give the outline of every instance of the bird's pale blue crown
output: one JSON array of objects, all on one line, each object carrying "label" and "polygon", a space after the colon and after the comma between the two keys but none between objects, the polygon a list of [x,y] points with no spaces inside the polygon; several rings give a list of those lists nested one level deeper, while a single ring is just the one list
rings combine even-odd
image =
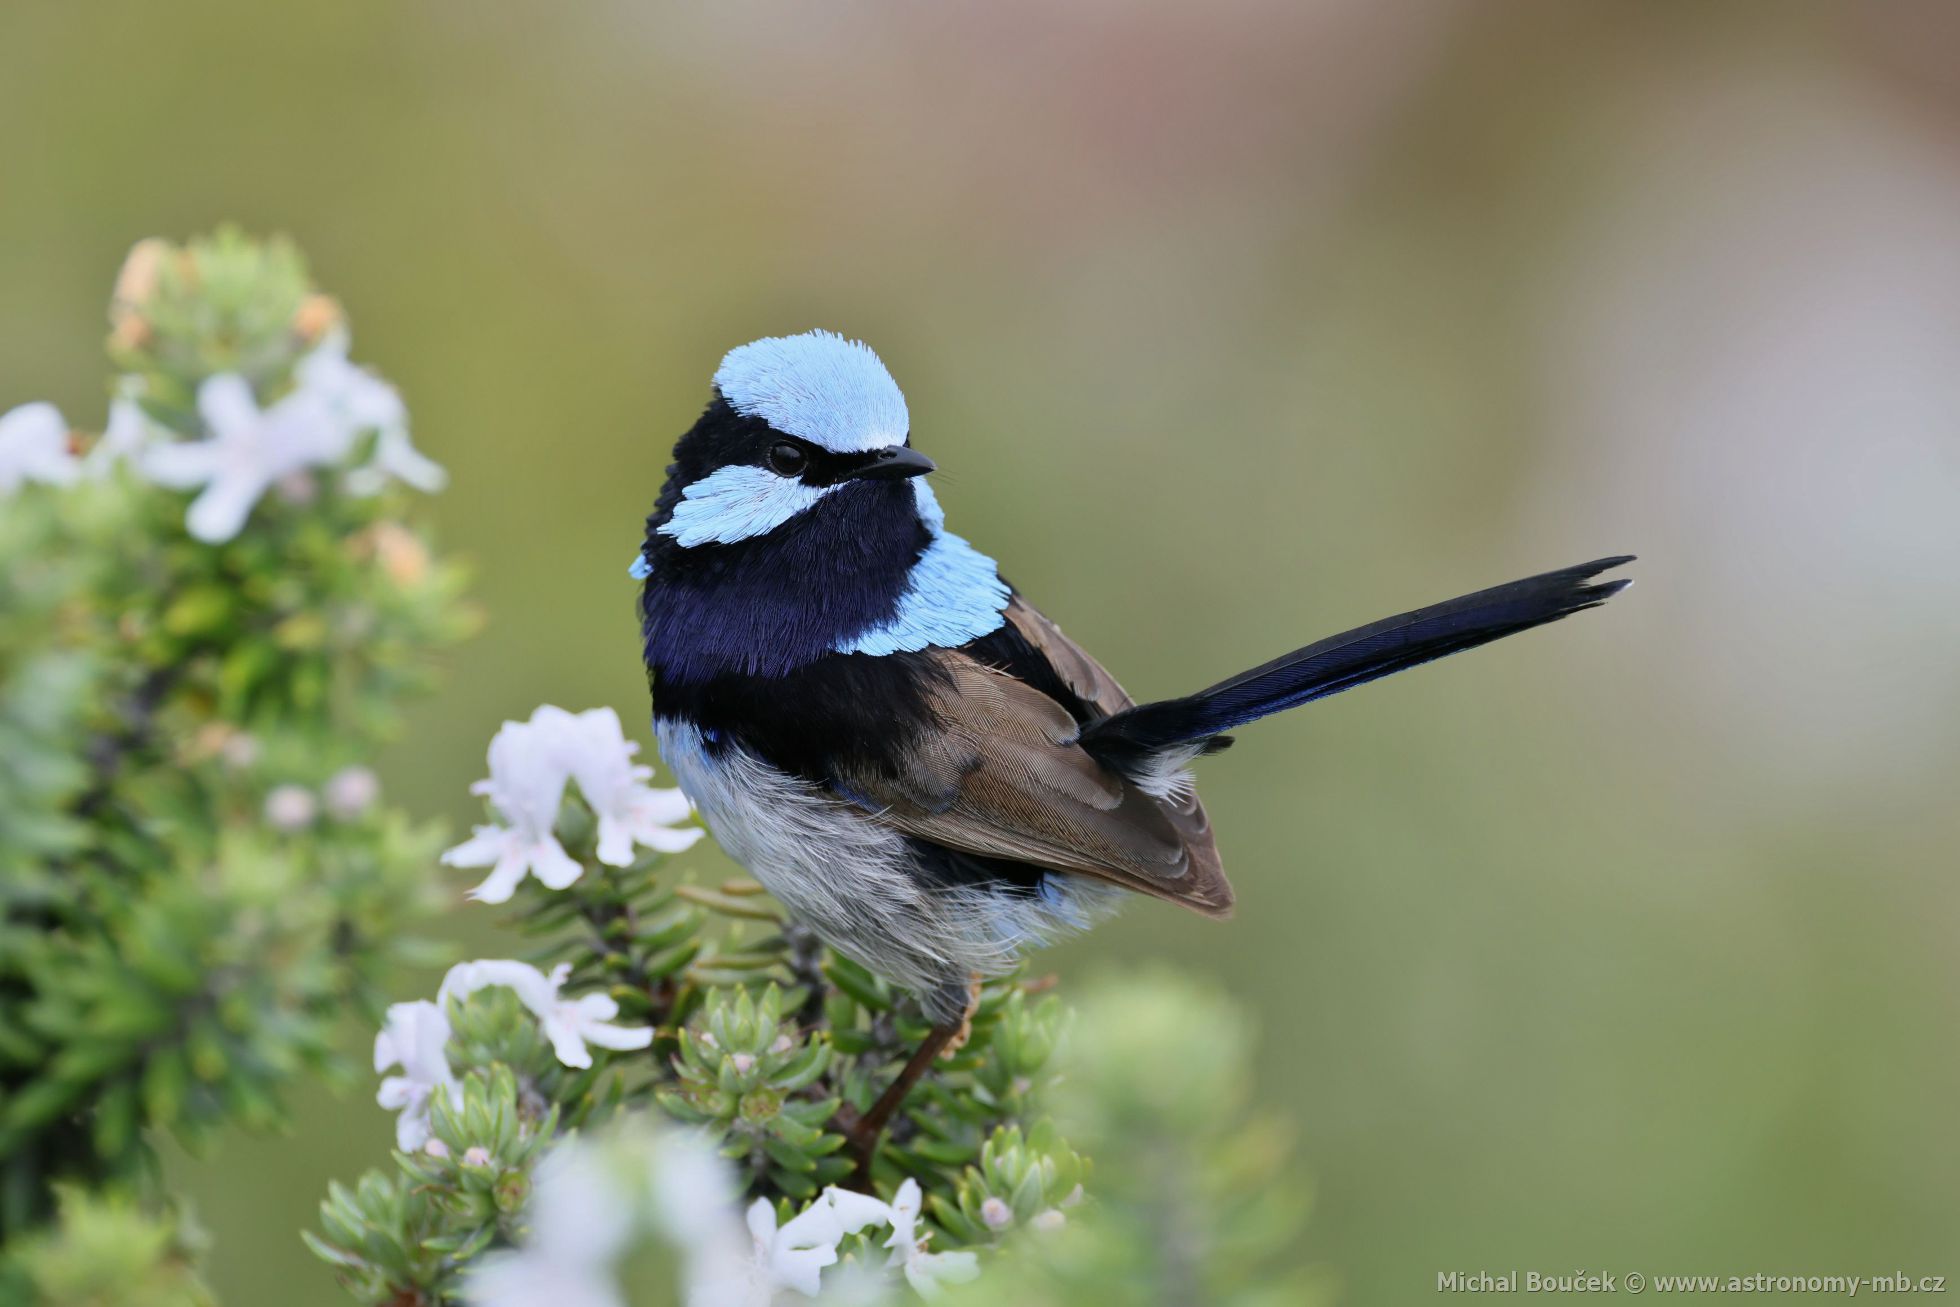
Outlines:
[{"label": "bird's pale blue crown", "polygon": [[903,443],[911,427],[904,396],[878,356],[867,345],[827,331],[817,330],[794,336],[764,338],[728,351],[715,375],[714,383],[736,413],[765,420],[777,431],[809,441],[837,454],[860,453]]}]

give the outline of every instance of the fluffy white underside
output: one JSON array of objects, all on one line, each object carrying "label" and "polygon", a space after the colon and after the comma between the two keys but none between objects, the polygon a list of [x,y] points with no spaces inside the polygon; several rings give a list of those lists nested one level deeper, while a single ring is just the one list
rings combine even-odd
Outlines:
[{"label": "fluffy white underside", "polygon": [[1051,875],[1042,894],[1019,894],[970,889],[951,891],[929,887],[911,873],[911,856],[905,838],[867,813],[799,778],[783,773],[736,746],[708,755],[697,727],[664,718],[655,723],[661,754],[721,847],[833,948],[928,1000],[947,987],[960,991],[972,974],[995,975],[1011,969],[1023,950],[1089,927],[1117,907],[1121,891],[1080,876]]}]

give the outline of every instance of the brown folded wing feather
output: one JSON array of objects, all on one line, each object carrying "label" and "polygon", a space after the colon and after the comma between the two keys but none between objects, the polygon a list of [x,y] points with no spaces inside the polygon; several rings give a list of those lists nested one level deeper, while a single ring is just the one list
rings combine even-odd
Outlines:
[{"label": "brown folded wing feather", "polygon": [[1049,619],[1017,593],[1012,598],[1004,614],[1007,620],[1028,643],[1043,656],[1062,681],[1077,697],[1093,707],[1102,716],[1110,716],[1134,705],[1134,701],[1114,678],[1090,655],[1073,642]]},{"label": "brown folded wing feather", "polygon": [[[1214,916],[1229,914],[1233,901],[1202,805],[1191,795],[1163,800],[1145,793],[1074,744],[1077,723],[1058,702],[1022,681],[951,650],[934,652],[944,676],[929,692],[938,726],[921,733],[901,759],[896,774],[841,777],[857,792],[884,806],[879,819],[908,834],[963,851],[1101,879]],[[1104,670],[1018,597],[1007,616],[1075,693],[1107,714],[1129,705],[1129,699]]]}]

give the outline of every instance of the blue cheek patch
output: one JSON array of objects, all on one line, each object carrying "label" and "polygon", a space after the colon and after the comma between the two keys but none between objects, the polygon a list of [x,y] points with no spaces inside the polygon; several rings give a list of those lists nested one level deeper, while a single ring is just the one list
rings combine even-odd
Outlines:
[{"label": "blue cheek patch", "polygon": [[839,652],[879,656],[933,646],[956,647],[999,628],[1010,594],[1007,586],[1000,580],[995,563],[958,536],[935,532],[933,541],[914,564],[894,615],[835,648]]},{"label": "blue cheek patch", "polygon": [[763,339],[735,348],[726,355],[714,377],[715,385],[736,413],[765,420],[778,431],[811,441],[835,453],[859,453],[902,443],[911,429],[905,398],[876,354],[866,345],[829,332],[815,331],[795,336]]},{"label": "blue cheek patch", "polygon": [[632,579],[643,581],[651,575],[652,569],[651,565],[643,553],[635,555],[633,560],[629,567],[629,575]]},{"label": "blue cheek patch", "polygon": [[659,526],[658,533],[674,538],[683,548],[712,543],[727,544],[767,534],[815,504],[837,487],[811,487],[756,466],[731,464],[688,486],[668,521]]}]

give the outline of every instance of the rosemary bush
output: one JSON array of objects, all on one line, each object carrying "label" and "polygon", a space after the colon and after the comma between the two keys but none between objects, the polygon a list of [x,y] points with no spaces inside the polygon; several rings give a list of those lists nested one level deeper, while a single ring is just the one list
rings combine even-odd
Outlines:
[{"label": "rosemary bush", "polygon": [[[193,1244],[157,1191],[148,1137],[169,1130],[192,1148],[218,1127],[279,1125],[283,1090],[297,1075],[348,1073],[332,1035],[349,1008],[380,1012],[379,979],[438,900],[426,870],[441,837],[384,805],[366,764],[405,696],[429,683],[429,655],[468,631],[457,568],[436,558],[424,533],[406,523],[403,477],[432,488],[442,473],[413,451],[394,391],[346,361],[347,336],[337,305],[313,291],[295,251],[228,232],[181,248],[146,241],[130,254],[112,304],[110,411],[102,435],[74,433],[48,404],[29,404],[0,417],[0,958],[0,1293],[58,1301],[198,1301],[185,1254]],[[127,1292],[89,1284],[126,1267]]]},{"label": "rosemary bush", "polygon": [[[385,805],[367,761],[439,650],[471,627],[458,573],[403,514],[443,473],[414,449],[399,396],[349,359],[346,323],[288,245],[224,233],[180,247],[145,241],[130,254],[111,303],[111,401],[101,435],[77,434],[46,404],[0,415],[0,1302],[200,1307],[215,1301],[196,1271],[205,1236],[160,1186],[148,1142],[166,1130],[193,1146],[219,1128],[279,1126],[283,1089],[298,1075],[351,1078],[332,1032],[350,1008],[372,1021],[378,1104],[394,1113],[394,1163],[332,1187],[305,1242],[361,1304],[756,1307],[781,1301],[1288,1304],[1314,1301],[1313,1283],[1278,1271],[1305,1209],[1282,1180],[1283,1132],[1248,1108],[1250,1038],[1228,1002],[1172,976],[1136,975],[1091,986],[1071,1013],[1049,978],[1017,973],[985,984],[965,1042],[925,1075],[870,1158],[854,1156],[846,1136],[929,1029],[917,1003],[795,926],[754,881],[701,884],[681,857],[701,835],[678,792],[656,789],[614,711],[542,708],[490,740],[485,823],[454,845]],[[524,958],[458,962],[432,997],[384,1005],[379,992],[393,962],[434,957],[411,933],[448,899],[438,861],[482,877],[471,893],[530,940]]]}]

